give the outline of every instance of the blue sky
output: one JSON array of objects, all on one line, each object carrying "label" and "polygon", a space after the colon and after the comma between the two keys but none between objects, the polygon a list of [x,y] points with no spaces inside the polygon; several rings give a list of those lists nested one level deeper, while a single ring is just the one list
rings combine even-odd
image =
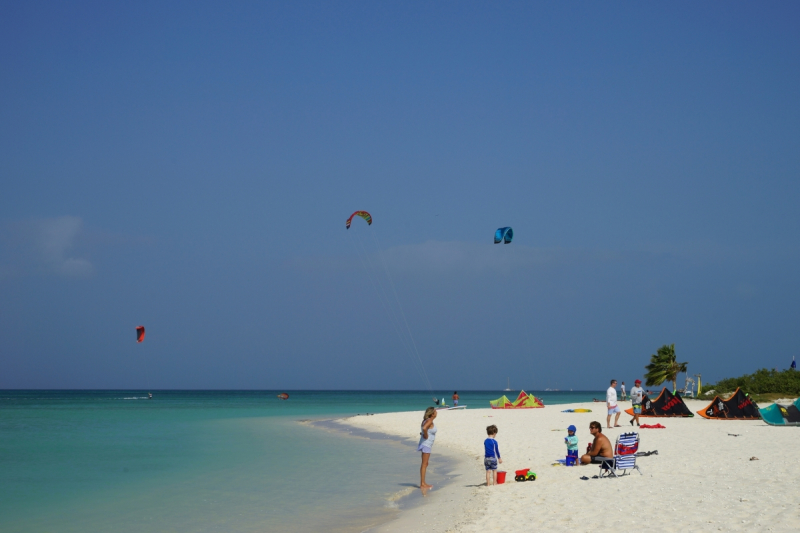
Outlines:
[{"label": "blue sky", "polygon": [[[413,363],[418,355],[434,389],[503,388],[508,376],[516,387],[603,389],[611,377],[632,383],[659,345],[675,343],[679,358],[710,381],[767,367],[787,368],[800,340],[797,278],[800,183],[799,16],[797,3],[614,3],[325,2],[249,3],[181,2],[89,3],[28,2],[5,7],[0,30],[0,388],[244,388],[425,389]],[[373,214],[375,224],[345,230],[344,219],[360,208]],[[492,245],[493,232],[502,225],[515,228],[512,245]],[[136,345],[134,327],[147,326],[146,343]]]}]

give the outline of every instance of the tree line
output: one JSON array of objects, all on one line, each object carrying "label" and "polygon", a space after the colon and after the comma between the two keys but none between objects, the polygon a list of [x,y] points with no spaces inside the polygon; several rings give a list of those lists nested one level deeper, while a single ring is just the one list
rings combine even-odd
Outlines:
[{"label": "tree line", "polygon": [[[715,390],[720,393],[733,392],[738,387],[747,393],[758,394],[766,394],[773,393],[800,396],[800,373],[792,368],[780,371],[775,369],[770,370],[763,368],[751,374],[733,378],[727,378],[714,383],[706,383],[703,388],[707,390]],[[677,374],[687,372],[688,362],[678,362],[675,350],[675,344],[665,345],[658,349],[656,354],[651,355],[650,363],[645,367],[647,371],[645,375],[647,386],[657,386],[667,381],[671,381],[673,385],[673,391],[677,389]]]}]

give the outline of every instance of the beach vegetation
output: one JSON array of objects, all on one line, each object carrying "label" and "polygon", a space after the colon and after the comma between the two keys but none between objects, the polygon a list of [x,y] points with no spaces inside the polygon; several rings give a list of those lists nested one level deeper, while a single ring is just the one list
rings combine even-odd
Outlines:
[{"label": "beach vegetation", "polygon": [[703,388],[715,389],[717,394],[729,393],[735,391],[737,387],[748,394],[767,395],[779,395],[795,397],[800,396],[800,372],[793,369],[779,371],[775,369],[770,370],[763,368],[751,374],[733,378],[727,378],[714,383],[705,384]]},{"label": "beach vegetation", "polygon": [[688,362],[676,362],[675,344],[670,345],[664,345],[658,349],[656,354],[651,355],[650,364],[645,367],[647,371],[645,375],[647,386],[657,386],[667,381],[671,381],[673,385],[673,390],[677,389],[677,374],[687,372]]}]

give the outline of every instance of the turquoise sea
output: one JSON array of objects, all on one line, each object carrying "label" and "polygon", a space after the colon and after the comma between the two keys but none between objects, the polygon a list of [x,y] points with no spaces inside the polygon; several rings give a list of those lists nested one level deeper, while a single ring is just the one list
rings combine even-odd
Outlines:
[{"label": "turquoise sea", "polygon": [[[278,391],[153,391],[153,401],[141,391],[24,391],[0,391],[0,530],[5,533],[28,532],[250,532],[359,531],[389,518],[404,503],[418,481],[419,458],[412,445],[395,438],[364,438],[306,422],[361,414],[424,409],[431,404],[429,393],[408,391],[289,391],[289,401],[277,400]],[[549,405],[592,400],[599,392],[534,392]],[[459,391],[462,405],[484,408],[503,392]],[[409,437],[416,437],[419,428],[409,428]]]}]

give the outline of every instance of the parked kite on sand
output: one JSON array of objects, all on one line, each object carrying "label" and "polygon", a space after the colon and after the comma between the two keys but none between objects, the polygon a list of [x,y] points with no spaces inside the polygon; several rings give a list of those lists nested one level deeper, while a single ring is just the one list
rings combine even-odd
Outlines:
[{"label": "parked kite on sand", "polygon": [[[688,408],[679,394],[674,394],[664,387],[658,397],[652,401],[645,395],[642,401],[642,411],[639,417],[693,417],[694,415]],[[632,416],[634,415],[633,408],[629,408],[625,412]]]},{"label": "parked kite on sand", "polygon": [[760,420],[761,418],[757,404],[746,394],[738,388],[727,400],[722,400],[719,396],[715,396],[709,405],[704,409],[696,412],[702,417],[707,419],[722,420]]}]

